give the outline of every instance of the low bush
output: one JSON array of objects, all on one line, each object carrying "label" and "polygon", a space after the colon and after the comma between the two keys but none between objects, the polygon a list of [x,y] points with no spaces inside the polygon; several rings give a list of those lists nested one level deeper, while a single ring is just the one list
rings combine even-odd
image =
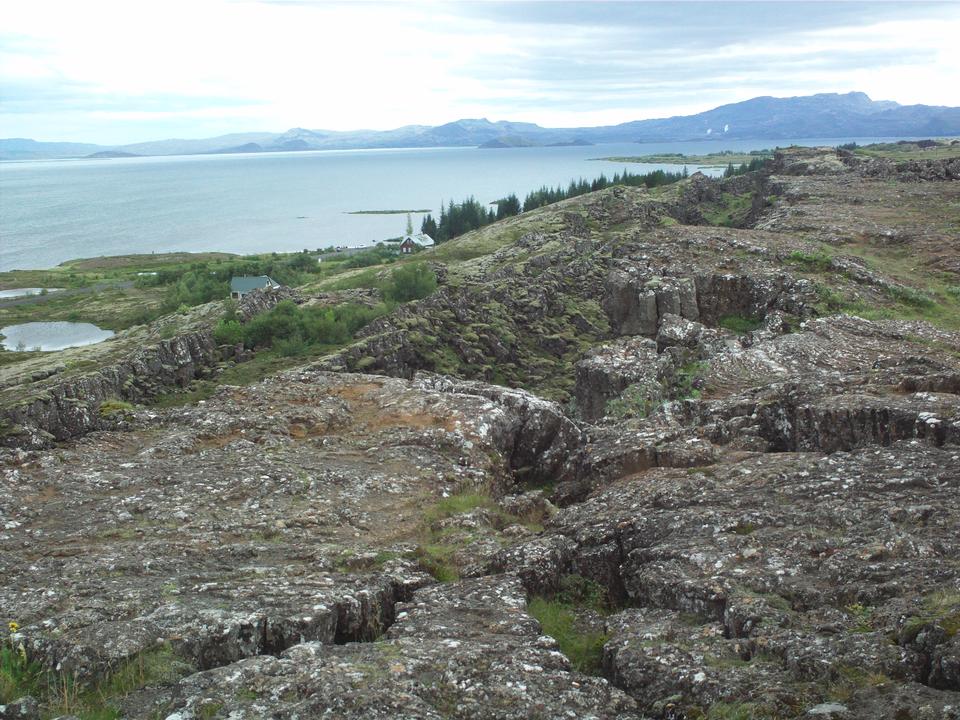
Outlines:
[{"label": "low bush", "polygon": [[[245,346],[249,348],[273,346],[276,341],[285,341],[282,348],[286,354],[303,354],[308,346],[321,345],[338,345],[350,341],[356,332],[374,319],[386,313],[389,309],[384,303],[373,307],[357,304],[348,304],[332,307],[299,307],[291,301],[282,301],[270,311],[256,316],[241,327]],[[233,329],[228,320],[222,324],[224,334]]]},{"label": "low bush", "polygon": [[383,290],[387,299],[397,302],[405,302],[426,297],[432,294],[437,288],[437,276],[425,263],[415,263],[396,268],[391,272],[389,280]]}]

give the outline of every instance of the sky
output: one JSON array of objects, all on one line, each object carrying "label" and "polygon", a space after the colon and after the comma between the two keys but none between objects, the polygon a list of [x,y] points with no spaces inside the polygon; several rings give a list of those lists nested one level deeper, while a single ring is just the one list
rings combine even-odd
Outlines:
[{"label": "sky", "polygon": [[292,127],[339,130],[393,128],[409,124],[433,125],[467,117],[533,122],[550,127],[593,126],[697,112],[762,95],[787,96],[858,90],[878,100],[960,106],[960,3],[894,2],[384,2],[283,0],[6,0],[0,3],[0,137],[121,144],[175,137],[195,138],[250,131],[281,132]]}]

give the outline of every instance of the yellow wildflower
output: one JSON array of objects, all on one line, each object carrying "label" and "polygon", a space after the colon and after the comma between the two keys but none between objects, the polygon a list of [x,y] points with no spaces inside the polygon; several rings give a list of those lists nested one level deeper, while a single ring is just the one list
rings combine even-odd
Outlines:
[{"label": "yellow wildflower", "polygon": [[14,633],[18,632],[20,626],[19,625],[16,621],[10,621],[8,624],[9,629],[10,633]]}]

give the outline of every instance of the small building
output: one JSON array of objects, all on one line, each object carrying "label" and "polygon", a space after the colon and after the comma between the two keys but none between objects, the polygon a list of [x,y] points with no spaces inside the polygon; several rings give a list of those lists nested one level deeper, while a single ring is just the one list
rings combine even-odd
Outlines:
[{"label": "small building", "polygon": [[231,279],[230,290],[230,295],[232,299],[239,300],[245,295],[257,289],[270,289],[279,287],[280,285],[267,276],[240,276]]},{"label": "small building", "polygon": [[422,233],[414,235],[405,235],[399,246],[401,254],[407,254],[412,253],[421,248],[430,247],[434,246],[434,241],[429,235]]}]

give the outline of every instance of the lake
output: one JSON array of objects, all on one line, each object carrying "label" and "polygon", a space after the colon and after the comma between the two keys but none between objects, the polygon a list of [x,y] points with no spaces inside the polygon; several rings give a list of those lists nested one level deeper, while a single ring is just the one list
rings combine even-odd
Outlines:
[{"label": "lake", "polygon": [[[470,195],[487,204],[514,191],[521,199],[532,189],[621,171],[626,164],[594,161],[589,158],[673,152],[699,154],[724,150],[748,150],[780,145],[836,145],[851,138],[664,143],[501,149],[454,148],[360,150],[17,162],[0,163],[0,270],[47,268],[78,257],[176,251],[221,251],[243,253],[313,249],[335,245],[360,246],[403,234],[405,215],[349,215],[351,211],[431,208],[436,214],[442,201],[460,201]],[[634,173],[672,166],[629,164]],[[414,216],[417,230],[423,215]]]}]

